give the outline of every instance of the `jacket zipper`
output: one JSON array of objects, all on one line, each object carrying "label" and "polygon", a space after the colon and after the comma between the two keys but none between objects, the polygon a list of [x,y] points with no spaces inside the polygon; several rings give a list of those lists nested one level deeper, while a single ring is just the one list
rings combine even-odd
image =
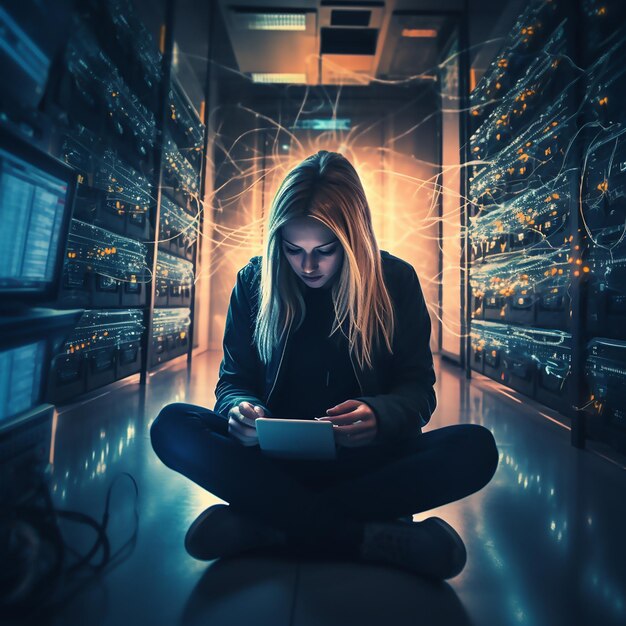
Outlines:
[{"label": "jacket zipper", "polygon": [[286,349],[289,338],[290,330],[293,322],[293,318],[290,322],[282,352],[274,382],[270,391],[267,398],[266,403],[268,404],[270,403],[270,399],[276,385],[280,372],[280,370]]}]

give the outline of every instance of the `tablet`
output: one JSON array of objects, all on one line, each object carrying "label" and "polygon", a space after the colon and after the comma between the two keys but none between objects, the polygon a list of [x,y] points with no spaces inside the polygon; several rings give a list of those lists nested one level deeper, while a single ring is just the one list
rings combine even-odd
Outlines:
[{"label": "tablet", "polygon": [[337,459],[336,448],[332,422],[324,421],[258,417],[255,421],[260,447],[263,453],[280,458],[293,459]]}]

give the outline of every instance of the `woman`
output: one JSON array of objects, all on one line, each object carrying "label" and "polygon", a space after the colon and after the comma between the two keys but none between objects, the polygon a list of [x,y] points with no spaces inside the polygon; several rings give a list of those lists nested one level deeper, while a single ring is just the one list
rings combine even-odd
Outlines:
[{"label": "woman", "polygon": [[[291,552],[333,554],[393,564],[432,578],[450,578],[460,573],[467,558],[462,540],[453,528],[435,516],[414,524],[411,515],[461,498],[479,490],[491,480],[499,459],[493,435],[483,426],[466,424],[421,432],[436,407],[433,361],[429,345],[431,325],[417,275],[410,264],[378,248],[372,227],[370,210],[358,173],[341,154],[321,150],[288,173],[275,196],[270,214],[264,257],[256,256],[238,273],[227,316],[214,410],[178,403],[164,407],[150,429],[153,447],[163,462],[230,504],[210,507],[197,518],[186,533],[185,547],[196,558],[211,559],[269,545]],[[284,460],[266,456],[259,450],[255,421],[258,416],[326,420],[333,423],[339,457],[331,461]]]}]

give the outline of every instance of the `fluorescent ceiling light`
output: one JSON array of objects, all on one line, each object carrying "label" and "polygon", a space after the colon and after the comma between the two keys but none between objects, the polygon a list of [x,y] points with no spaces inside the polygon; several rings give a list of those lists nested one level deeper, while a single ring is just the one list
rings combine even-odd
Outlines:
[{"label": "fluorescent ceiling light", "polygon": [[306,74],[302,73],[252,73],[251,76],[253,82],[258,83],[306,83]]},{"label": "fluorescent ceiling light", "polygon": [[296,125],[296,128],[302,129],[323,131],[328,130],[350,130],[351,126],[351,120],[348,118],[334,118],[329,119],[311,119],[299,120]]},{"label": "fluorescent ceiling light", "polygon": [[236,11],[235,16],[237,24],[240,28],[248,30],[294,31],[302,31],[306,30],[306,13],[303,12],[285,13],[274,12],[270,13],[262,13],[258,12],[254,13],[242,12]]},{"label": "fluorescent ceiling light", "polygon": [[421,29],[413,28],[415,29],[408,28],[404,28],[401,34],[403,37],[422,38],[437,38],[437,29]]}]

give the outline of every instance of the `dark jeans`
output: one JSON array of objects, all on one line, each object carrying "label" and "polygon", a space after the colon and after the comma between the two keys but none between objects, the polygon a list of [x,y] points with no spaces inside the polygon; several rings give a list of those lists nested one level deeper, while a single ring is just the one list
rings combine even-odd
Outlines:
[{"label": "dark jeans", "polygon": [[392,520],[401,516],[425,511],[462,498],[479,490],[490,481],[498,465],[499,456],[493,435],[486,427],[473,424],[453,425],[425,432],[392,445],[373,445],[351,448],[339,447],[337,460],[321,461],[276,459],[263,454],[258,446],[245,446],[228,433],[228,424],[225,418],[207,408],[175,402],[164,407],[151,426],[150,433],[153,448],[165,465],[181,473],[237,510],[285,531],[294,542],[323,545],[339,528],[362,528],[362,522]]}]

